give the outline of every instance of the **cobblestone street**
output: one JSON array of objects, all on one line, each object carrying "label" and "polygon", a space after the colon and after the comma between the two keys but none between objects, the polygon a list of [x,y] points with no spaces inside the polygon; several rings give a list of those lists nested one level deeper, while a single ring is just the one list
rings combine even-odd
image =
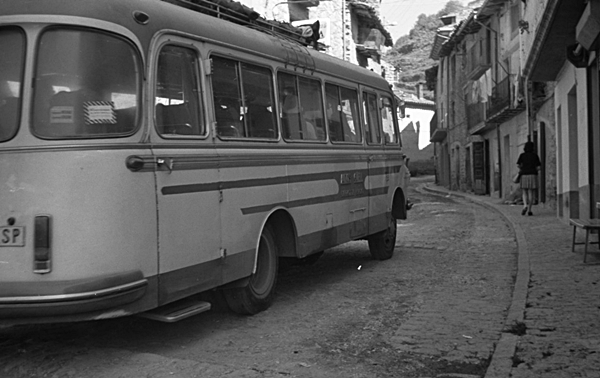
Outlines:
[{"label": "cobblestone street", "polygon": [[270,309],[251,317],[235,315],[215,301],[212,311],[172,324],[158,323],[136,317],[86,323],[28,326],[0,329],[0,370],[2,377],[89,377],[94,378],[135,377],[326,377],[330,378],[367,377],[483,377],[502,332],[511,301],[517,264],[516,243],[513,231],[503,217],[467,200],[414,190],[430,179],[415,180],[410,198],[415,204],[406,221],[399,222],[396,253],[392,259],[385,261],[372,261],[365,241],[352,242],[327,251],[314,265],[289,267],[280,272],[276,301]]},{"label": "cobblestone street", "polygon": [[[600,259],[598,255],[588,255],[588,264],[583,264],[583,246],[576,246],[575,254],[571,252],[572,228],[556,217],[555,210],[535,205],[532,217],[520,216],[521,207],[501,204],[500,200],[482,196],[474,196],[462,193],[453,193],[450,195],[466,198],[495,210],[504,216],[515,230],[519,245],[519,263],[518,274],[525,284],[517,285],[513,294],[513,305],[505,327],[505,331],[515,331],[516,336],[503,338],[504,342],[494,356],[496,361],[488,371],[485,377],[544,378],[598,377],[600,370],[600,300],[597,288],[600,281]],[[431,190],[443,195],[449,192],[445,189],[430,186]],[[583,232],[577,235],[577,242],[583,242]],[[591,235],[592,240],[597,240],[597,235]],[[597,247],[591,246],[591,251],[597,251]]]}]

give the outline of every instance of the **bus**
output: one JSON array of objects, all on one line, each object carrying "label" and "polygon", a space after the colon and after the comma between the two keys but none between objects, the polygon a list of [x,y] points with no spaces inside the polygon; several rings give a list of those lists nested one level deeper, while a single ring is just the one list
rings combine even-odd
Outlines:
[{"label": "bus", "polygon": [[203,293],[218,291],[234,313],[256,314],[273,303],[280,258],[314,259],[327,249],[352,240],[366,240],[373,259],[384,260],[393,257],[397,220],[406,219],[406,195],[399,172],[403,163],[395,99],[388,83],[376,73],[322,53],[274,31],[257,30],[195,10],[191,1],[123,0],[7,0],[0,2],[0,194],[0,324],[8,325],[99,320],[136,314],[171,323],[211,308]]}]

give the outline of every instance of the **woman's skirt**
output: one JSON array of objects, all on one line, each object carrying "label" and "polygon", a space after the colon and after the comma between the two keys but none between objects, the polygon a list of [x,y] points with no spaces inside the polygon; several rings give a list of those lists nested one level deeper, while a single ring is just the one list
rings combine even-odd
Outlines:
[{"label": "woman's skirt", "polygon": [[538,187],[538,175],[528,174],[526,175],[522,175],[520,179],[520,188],[523,189],[537,189]]}]

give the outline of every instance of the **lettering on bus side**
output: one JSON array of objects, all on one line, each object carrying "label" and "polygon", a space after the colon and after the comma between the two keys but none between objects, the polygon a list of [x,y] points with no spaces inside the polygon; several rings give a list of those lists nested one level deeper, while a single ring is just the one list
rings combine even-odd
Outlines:
[{"label": "lettering on bus side", "polygon": [[352,173],[344,173],[340,174],[340,185],[348,184],[361,183],[365,180],[364,179],[363,173],[359,172],[356,172]]},{"label": "lettering on bus side", "polygon": [[349,172],[345,173],[341,173],[339,183],[345,187],[341,188],[339,193],[341,197],[347,198],[348,197],[360,197],[366,195],[366,191],[364,187],[364,180],[365,178],[363,172]]},{"label": "lettering on bus side", "polygon": [[362,197],[366,195],[366,190],[363,188],[353,188],[351,189],[344,189],[340,190],[340,196],[343,197]]}]

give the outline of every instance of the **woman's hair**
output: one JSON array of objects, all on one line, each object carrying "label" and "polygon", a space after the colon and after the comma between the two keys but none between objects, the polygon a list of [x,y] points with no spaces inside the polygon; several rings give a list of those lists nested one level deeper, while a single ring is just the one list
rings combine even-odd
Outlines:
[{"label": "woman's hair", "polygon": [[533,152],[534,150],[534,143],[530,141],[529,141],[525,143],[524,148],[524,152]]}]

